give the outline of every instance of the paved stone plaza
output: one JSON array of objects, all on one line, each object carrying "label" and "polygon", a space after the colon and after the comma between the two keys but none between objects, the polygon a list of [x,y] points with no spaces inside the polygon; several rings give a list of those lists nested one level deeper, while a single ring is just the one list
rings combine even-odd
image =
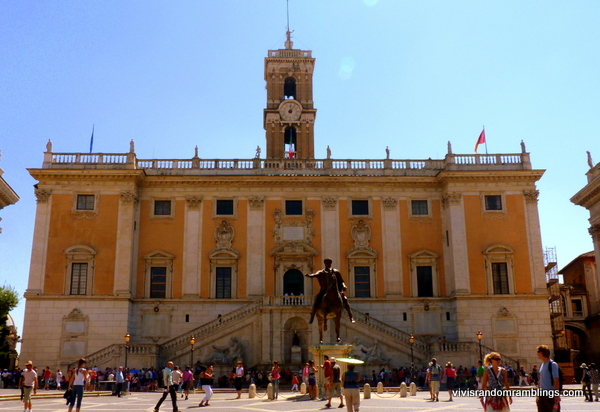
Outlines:
[{"label": "paved stone plaza", "polygon": [[[271,411],[296,411],[301,412],[325,410],[325,401],[309,401],[306,396],[293,396],[288,392],[281,392],[279,401],[268,401],[261,391],[262,398],[248,399],[246,392],[241,400],[234,400],[235,393],[216,393],[211,400],[211,405],[203,409],[197,406],[204,395],[200,393],[194,394],[188,401],[178,400],[178,406],[181,411],[193,410],[197,411],[201,410],[270,412]],[[366,411],[455,411],[468,412],[482,410],[478,399],[468,398],[457,398],[452,402],[447,402],[447,392],[440,393],[440,402],[427,401],[428,393],[420,392],[415,397],[400,398],[397,392],[379,395],[372,393],[372,399],[361,400],[361,412]],[[131,395],[119,398],[109,396],[95,397],[85,397],[82,406],[82,410],[105,412],[121,411],[142,412],[151,412],[161,393],[134,393]],[[33,411],[58,412],[63,412],[67,410],[63,398],[33,399]],[[600,411],[600,402],[584,402],[582,398],[563,398],[563,411]],[[515,398],[511,411],[535,411],[535,398]],[[18,401],[0,401],[0,411],[6,411],[17,412],[22,410],[22,404]],[[171,403],[166,401],[160,409],[165,412],[171,412]],[[0,390],[0,396],[19,392],[14,390]],[[332,410],[347,410],[337,408],[339,401],[334,399]]]}]

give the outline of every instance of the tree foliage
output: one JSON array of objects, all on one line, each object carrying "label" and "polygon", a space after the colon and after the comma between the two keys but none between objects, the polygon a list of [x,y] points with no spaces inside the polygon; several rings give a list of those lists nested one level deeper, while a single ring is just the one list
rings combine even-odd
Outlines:
[{"label": "tree foliage", "polygon": [[17,306],[20,300],[17,291],[13,286],[0,286],[0,368],[7,368],[9,365],[11,353],[16,353],[11,347],[6,338],[10,331],[7,325],[8,316],[9,312]]},{"label": "tree foliage", "polygon": [[9,312],[13,309],[18,305],[20,300],[17,292],[15,288],[11,286],[4,285],[0,287],[0,318],[7,316]]}]

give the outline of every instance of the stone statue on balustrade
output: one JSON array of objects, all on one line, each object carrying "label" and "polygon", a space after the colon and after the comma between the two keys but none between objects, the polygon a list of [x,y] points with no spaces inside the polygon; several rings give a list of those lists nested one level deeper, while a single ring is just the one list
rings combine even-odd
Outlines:
[{"label": "stone statue on balustrade", "polygon": [[233,365],[238,361],[243,362],[243,357],[242,352],[243,348],[241,342],[235,337],[231,337],[229,345],[219,346],[214,345],[211,347],[215,350],[204,360],[204,364],[212,364]]},{"label": "stone statue on balustrade", "polygon": [[375,340],[373,346],[367,350],[364,359],[365,363],[370,364],[385,364],[391,360],[385,356],[379,347],[379,344],[377,340]]}]

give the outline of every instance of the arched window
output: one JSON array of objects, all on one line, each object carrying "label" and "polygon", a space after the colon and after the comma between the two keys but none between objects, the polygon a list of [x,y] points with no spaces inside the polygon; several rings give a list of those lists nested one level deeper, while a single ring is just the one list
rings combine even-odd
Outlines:
[{"label": "arched window", "polygon": [[284,274],[283,281],[283,289],[284,295],[288,295],[299,296],[304,294],[304,277],[302,273],[297,269],[290,269]]},{"label": "arched window", "polygon": [[296,149],[297,135],[295,127],[286,127],[284,134],[284,158],[296,158]]},{"label": "arched window", "polygon": [[284,84],[284,99],[296,99],[296,82],[295,78],[291,77],[289,77],[285,79]]}]

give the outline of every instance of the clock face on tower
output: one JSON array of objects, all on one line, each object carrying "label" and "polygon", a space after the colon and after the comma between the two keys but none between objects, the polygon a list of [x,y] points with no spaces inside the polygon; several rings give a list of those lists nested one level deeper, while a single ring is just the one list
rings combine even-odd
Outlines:
[{"label": "clock face on tower", "polygon": [[280,104],[279,111],[280,115],[283,120],[290,121],[295,121],[299,119],[302,112],[302,107],[300,103],[294,100],[286,100]]}]

